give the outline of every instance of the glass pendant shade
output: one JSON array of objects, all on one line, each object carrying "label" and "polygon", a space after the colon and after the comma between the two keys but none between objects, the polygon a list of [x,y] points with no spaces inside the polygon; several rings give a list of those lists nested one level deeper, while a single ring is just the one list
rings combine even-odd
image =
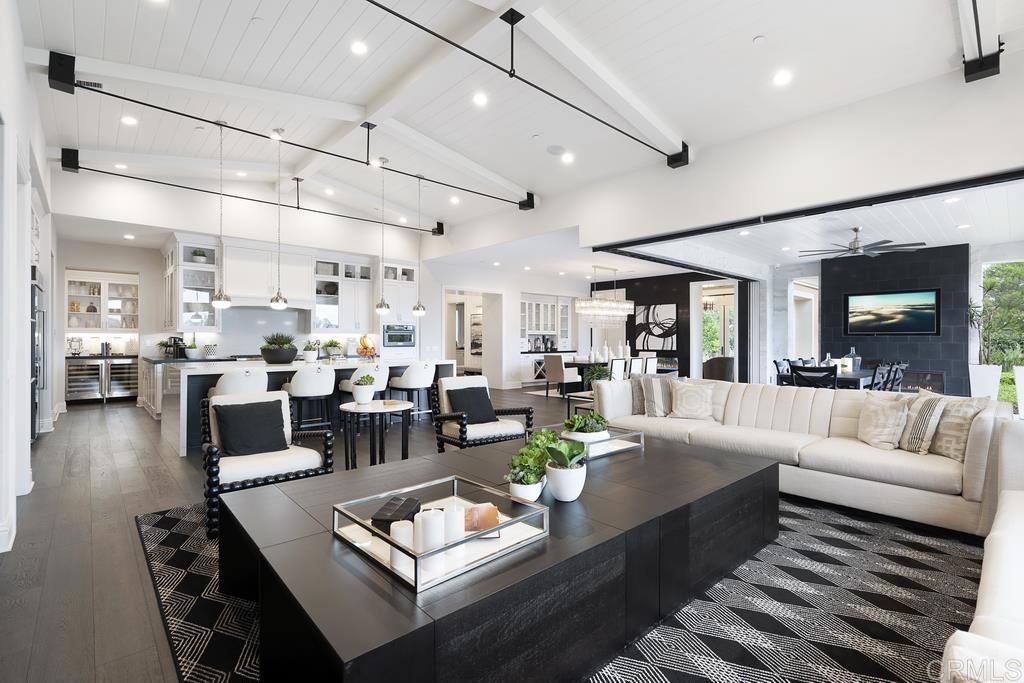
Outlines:
[{"label": "glass pendant shade", "polygon": [[391,309],[389,305],[386,301],[382,295],[380,301],[376,305],[375,310],[378,315],[384,316],[389,314]]},{"label": "glass pendant shade", "polygon": [[412,315],[417,317],[421,317],[426,315],[426,308],[419,300],[412,310]]},{"label": "glass pendant shade", "polygon": [[221,286],[211,299],[211,305],[216,309],[224,309],[229,308],[232,304],[231,298],[224,292]]},{"label": "glass pendant shade", "polygon": [[275,310],[283,310],[287,308],[288,304],[288,300],[282,294],[280,290],[278,290],[275,296],[271,299],[270,303],[270,307]]}]

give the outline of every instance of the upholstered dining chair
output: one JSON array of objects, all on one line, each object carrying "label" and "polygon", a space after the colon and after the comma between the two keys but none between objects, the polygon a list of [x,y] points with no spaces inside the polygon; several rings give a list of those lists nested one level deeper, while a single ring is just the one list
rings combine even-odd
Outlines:
[{"label": "upholstered dining chair", "polygon": [[[331,427],[330,399],[334,392],[335,382],[335,371],[333,367],[325,365],[308,365],[299,369],[281,389],[289,394],[295,407],[292,417],[294,429],[327,428]],[[303,416],[305,404],[312,401],[320,404],[319,412],[311,418]]]},{"label": "upholstered dining chair", "polygon": [[[207,511],[206,516],[207,537],[213,539],[219,534],[220,497],[223,493],[319,475],[333,472],[333,445],[334,435],[332,430],[304,431],[293,430],[291,425],[289,393],[282,391],[241,394],[221,394],[202,400],[200,410],[203,465],[206,476],[204,491]],[[234,455],[224,449],[225,443],[218,414],[218,407],[234,407],[275,402],[280,405],[282,434],[272,434],[276,443],[267,446],[275,450]],[[296,444],[299,439],[322,438],[322,452]],[[239,420],[249,440],[253,440],[251,425],[246,423],[244,411],[234,417]],[[267,421],[262,421],[260,426],[267,427]],[[282,443],[286,448],[277,450]]]},{"label": "upholstered dining chair", "polygon": [[717,356],[709,359],[702,364],[702,378],[709,379],[729,381],[734,381],[734,376],[735,358],[727,356]]},{"label": "upholstered dining chair", "polygon": [[629,358],[628,367],[628,376],[631,377],[638,376],[644,373],[644,364],[645,358],[640,357]]},{"label": "upholstered dining chair", "polygon": [[658,358],[654,355],[649,356],[642,356],[644,361],[643,370],[643,374],[657,374],[658,370]]},{"label": "upholstered dining chair", "polygon": [[824,367],[791,365],[791,369],[794,385],[798,387],[830,388],[834,389],[837,388],[838,373],[838,367],[833,365]]},{"label": "upholstered dining chair", "polygon": [[[467,412],[453,412],[448,392],[454,390],[476,387],[483,387],[490,396],[487,378],[483,375],[439,378],[431,393],[432,417],[435,428],[438,453],[444,453],[446,444],[453,445],[461,449],[529,437],[533,427],[533,407],[506,408],[494,409],[494,414],[498,419],[492,422],[469,424]],[[504,417],[522,415],[526,421],[503,419]]]},{"label": "upholstered dining chair", "polygon": [[578,368],[566,368],[564,362],[564,357],[559,354],[545,354],[543,357],[543,366],[545,378],[545,391],[546,397],[550,396],[550,387],[552,383],[556,384],[560,396],[565,393],[565,385],[570,383],[581,382]]},{"label": "upholstered dining chair", "polygon": [[611,380],[621,380],[626,379],[626,358],[616,358],[610,360],[608,366]]},{"label": "upholstered dining chair", "polygon": [[210,388],[207,394],[208,399],[221,394],[241,394],[254,393],[268,390],[268,372],[262,368],[250,368],[240,368],[227,370],[218,380],[215,386]]}]

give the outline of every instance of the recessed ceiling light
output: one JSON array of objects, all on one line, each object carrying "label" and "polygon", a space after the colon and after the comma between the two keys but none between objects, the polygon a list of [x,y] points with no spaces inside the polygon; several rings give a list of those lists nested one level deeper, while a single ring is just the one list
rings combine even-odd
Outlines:
[{"label": "recessed ceiling light", "polygon": [[590,275],[586,275],[585,278],[587,280],[591,280],[592,278],[592,276]]},{"label": "recessed ceiling light", "polygon": [[553,156],[557,156],[561,157],[566,151],[564,147],[560,145],[551,145],[546,148],[547,153],[551,154]]},{"label": "recessed ceiling light", "polygon": [[788,246],[784,246],[780,249],[785,252],[791,251],[789,250],[792,249]]},{"label": "recessed ceiling light", "polygon": [[565,272],[563,271],[561,271],[557,274],[560,276],[564,276],[565,274]]},{"label": "recessed ceiling light", "polygon": [[120,120],[123,125],[134,126],[138,124],[138,118],[128,115],[123,115]]},{"label": "recessed ceiling light", "polygon": [[772,80],[773,84],[778,87],[785,87],[791,83],[793,79],[793,72],[788,69],[783,68],[776,71]]},{"label": "recessed ceiling light", "polygon": [[350,47],[352,53],[358,55],[364,55],[368,52],[368,48],[366,44],[361,41],[354,41]]},{"label": "recessed ceiling light", "polygon": [[379,157],[374,159],[370,161],[370,165],[376,168],[380,168],[384,165],[385,161],[383,157]]},{"label": "recessed ceiling light", "polygon": [[497,261],[493,262],[493,267],[497,267],[501,266],[501,262]]},{"label": "recessed ceiling light", "polygon": [[452,195],[449,199],[449,200],[452,205],[456,205],[460,204],[460,199],[457,195]]},{"label": "recessed ceiling light", "polygon": [[127,165],[122,163],[118,163],[114,165],[115,168],[119,170],[123,170],[127,169]]},{"label": "recessed ceiling light", "polygon": [[569,165],[573,163],[575,158],[573,152],[566,151],[560,157],[563,164]]},{"label": "recessed ceiling light", "polygon": [[749,230],[743,230],[739,232],[740,237],[741,236],[747,236],[751,234]]},{"label": "recessed ceiling light", "polygon": [[524,266],[523,269],[525,271],[530,271],[531,269],[531,267],[529,266]]},{"label": "recessed ceiling light", "polygon": [[333,196],[335,192],[332,188],[328,187],[324,189],[325,194],[329,196]]},{"label": "recessed ceiling light", "polygon": [[243,171],[237,171],[236,174],[239,177],[245,177],[247,176],[247,172]]},{"label": "recessed ceiling light", "polygon": [[399,220],[399,222],[403,224],[407,223],[407,218],[404,216],[400,216],[398,220]]},{"label": "recessed ceiling light", "polygon": [[961,197],[952,196],[944,199],[943,198],[943,203],[948,204],[952,204],[961,201]]},{"label": "recessed ceiling light", "polygon": [[277,141],[282,139],[282,137],[284,130],[281,128],[276,128],[269,134],[270,139]]},{"label": "recessed ceiling light", "polygon": [[973,226],[970,224],[962,224],[957,226],[957,230],[958,229],[962,230],[970,228]]},{"label": "recessed ceiling light", "polygon": [[124,234],[122,239],[129,240],[133,240],[135,239],[135,235],[133,234]]},{"label": "recessed ceiling light", "polygon": [[480,108],[486,107],[489,100],[488,96],[485,92],[479,91],[472,96],[472,101],[474,105]]}]

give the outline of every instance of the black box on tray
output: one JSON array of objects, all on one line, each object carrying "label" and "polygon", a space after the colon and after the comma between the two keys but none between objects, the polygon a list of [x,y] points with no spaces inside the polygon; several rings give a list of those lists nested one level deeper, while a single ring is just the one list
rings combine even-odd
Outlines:
[{"label": "black box on tray", "polygon": [[411,521],[416,513],[420,512],[420,500],[414,497],[407,497],[393,496],[371,517],[371,524],[378,529],[390,535],[390,527],[392,522],[407,520]]}]

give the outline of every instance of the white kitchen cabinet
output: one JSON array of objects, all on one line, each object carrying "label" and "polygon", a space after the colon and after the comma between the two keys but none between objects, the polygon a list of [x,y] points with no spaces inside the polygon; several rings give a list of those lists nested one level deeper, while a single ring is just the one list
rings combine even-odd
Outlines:
[{"label": "white kitchen cabinet", "polygon": [[222,253],[220,248],[203,242],[201,238],[195,241],[173,238],[163,247],[164,265],[162,306],[165,330],[180,332],[215,332],[220,330],[220,314],[212,305],[212,298],[220,284],[219,263]]},{"label": "white kitchen cabinet", "polygon": [[558,318],[557,345],[560,351],[570,350],[572,347],[572,329],[571,325],[572,315],[571,316],[572,306],[571,299],[564,298],[560,298],[557,306]]},{"label": "white kitchen cabinet", "polygon": [[[234,299],[266,299],[269,306],[269,300],[275,293],[276,277],[272,277],[271,262],[271,253],[266,250],[230,245],[225,247],[224,273],[227,293]],[[304,288],[309,288],[307,283]]]},{"label": "white kitchen cabinet", "polygon": [[391,309],[390,313],[382,318],[382,323],[398,323],[407,324],[416,322],[416,317],[411,313],[418,299],[416,286],[407,282],[384,281],[384,295]]},{"label": "white kitchen cabinet", "polygon": [[141,301],[139,294],[139,280],[137,275],[69,270],[65,271],[66,314],[66,331],[71,332],[93,332],[98,331],[134,333],[138,331]]},{"label": "white kitchen cabinet", "polygon": [[340,331],[362,334],[372,333],[373,329],[372,316],[374,291],[371,282],[355,279],[345,279],[340,284]]},{"label": "white kitchen cabinet", "polygon": [[[281,290],[283,295],[289,299],[290,305],[294,306],[301,302],[310,303],[313,299],[313,294],[310,289],[310,284],[313,279],[313,260],[310,256],[285,252],[281,254],[280,270]],[[277,272],[277,254],[271,254],[271,268],[273,288],[276,292]]]}]

